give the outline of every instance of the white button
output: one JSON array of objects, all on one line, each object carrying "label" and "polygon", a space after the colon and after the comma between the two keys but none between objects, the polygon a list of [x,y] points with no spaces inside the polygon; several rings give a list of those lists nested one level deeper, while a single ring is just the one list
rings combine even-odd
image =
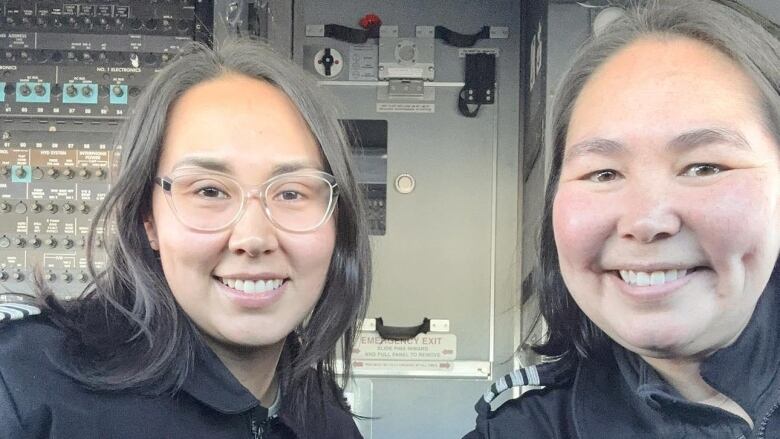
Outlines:
[{"label": "white button", "polygon": [[395,180],[395,188],[399,193],[406,194],[410,193],[414,190],[415,186],[415,180],[411,175],[407,174],[400,174]]}]

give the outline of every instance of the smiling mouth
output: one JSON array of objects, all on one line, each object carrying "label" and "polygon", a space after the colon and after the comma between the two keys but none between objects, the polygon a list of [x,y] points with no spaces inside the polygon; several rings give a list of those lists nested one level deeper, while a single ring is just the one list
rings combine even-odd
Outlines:
[{"label": "smiling mouth", "polygon": [[647,272],[628,270],[620,270],[615,272],[627,285],[642,287],[660,285],[678,280],[693,272],[694,272],[704,267],[694,267],[687,269],[678,269],[662,270]]},{"label": "smiling mouth", "polygon": [[275,290],[281,287],[288,279],[282,279],[250,280],[235,279],[215,277],[218,281],[232,289],[236,290],[240,292],[249,294],[264,293]]}]

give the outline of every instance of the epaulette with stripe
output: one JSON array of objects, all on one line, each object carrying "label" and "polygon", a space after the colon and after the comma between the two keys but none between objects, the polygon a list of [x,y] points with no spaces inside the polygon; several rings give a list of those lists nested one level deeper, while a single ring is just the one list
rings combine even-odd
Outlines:
[{"label": "epaulette with stripe", "polygon": [[477,402],[475,406],[478,415],[477,420],[478,428],[481,423],[486,422],[491,411],[490,403],[497,398],[500,394],[513,387],[530,386],[556,387],[562,385],[568,381],[567,372],[570,369],[561,361],[553,361],[551,362],[543,363],[516,370],[498,379],[491,385],[489,389]]},{"label": "epaulette with stripe", "polygon": [[41,310],[37,305],[34,297],[23,294],[7,293],[5,294],[0,294],[0,324],[16,320],[21,320],[31,316],[41,314]]}]

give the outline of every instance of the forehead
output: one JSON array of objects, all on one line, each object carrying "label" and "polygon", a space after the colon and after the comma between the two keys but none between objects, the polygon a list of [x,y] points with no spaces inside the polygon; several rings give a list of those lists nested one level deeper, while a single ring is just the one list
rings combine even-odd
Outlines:
[{"label": "forehead", "polygon": [[288,96],[275,86],[265,81],[236,74],[226,74],[215,79],[201,83],[185,92],[175,103],[169,112],[160,164],[161,169],[169,170],[178,161],[194,156],[224,161],[236,169],[243,167],[270,167],[286,161],[311,162],[313,166],[321,166],[319,146],[298,109]]},{"label": "forehead", "polygon": [[759,93],[753,81],[739,65],[720,51],[702,42],[682,37],[659,37],[646,38],[633,42],[613,55],[594,72],[575,101],[567,135],[567,145],[589,136],[604,136],[615,137],[628,134],[624,130],[640,128],[641,134],[671,135],[672,131],[683,131],[693,126],[748,121],[762,122],[762,115],[759,104]]}]

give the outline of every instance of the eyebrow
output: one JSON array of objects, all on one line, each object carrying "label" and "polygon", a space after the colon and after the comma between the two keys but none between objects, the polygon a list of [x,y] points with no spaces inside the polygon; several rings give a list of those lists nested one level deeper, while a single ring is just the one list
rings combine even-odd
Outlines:
[{"label": "eyebrow", "polygon": [[[228,174],[232,174],[232,167],[222,160],[208,157],[185,157],[173,166],[173,170],[183,167],[197,167],[212,171]],[[320,165],[301,160],[295,160],[279,164],[274,167],[271,174],[273,176],[297,171],[305,169],[311,169],[322,170]]]},{"label": "eyebrow", "polygon": [[[751,146],[742,133],[736,130],[715,127],[717,128],[708,128],[696,129],[682,133],[668,143],[666,148],[673,149],[689,150],[709,144],[726,144],[745,151],[752,151]],[[602,138],[592,138],[577,143],[567,148],[564,158],[564,163],[568,162],[577,157],[588,154],[609,155],[615,155],[625,151],[625,145],[618,141]]]}]

